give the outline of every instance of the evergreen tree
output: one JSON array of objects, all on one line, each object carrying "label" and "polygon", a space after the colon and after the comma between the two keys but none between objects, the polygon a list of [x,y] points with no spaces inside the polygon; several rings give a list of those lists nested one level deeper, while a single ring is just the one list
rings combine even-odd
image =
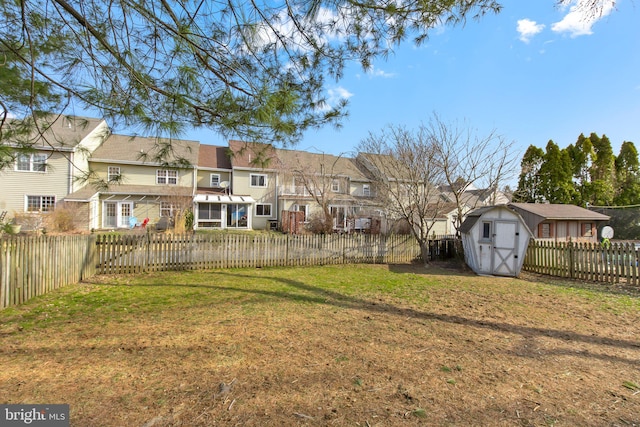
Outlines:
[{"label": "evergreen tree", "polygon": [[540,168],[540,186],[541,192],[549,203],[556,203],[565,204],[572,203],[576,194],[573,184],[572,177],[572,173],[573,169],[570,156],[566,150],[562,150],[550,139],[545,150],[544,161]]},{"label": "evergreen tree", "polygon": [[617,185],[617,190],[614,199],[613,204],[617,206],[624,206],[640,204],[640,163],[638,159],[638,152],[633,142],[626,141],[622,143],[619,154],[615,160],[615,166]]},{"label": "evergreen tree", "polygon": [[541,192],[540,181],[540,169],[544,161],[544,151],[534,145],[530,145],[525,153],[521,162],[521,172],[519,176],[518,186],[513,196],[513,202],[532,203],[537,203],[544,202],[545,198]]},{"label": "evergreen tree", "polygon": [[591,169],[595,155],[592,144],[589,138],[585,137],[584,134],[580,134],[575,145],[569,145],[566,150],[571,159],[572,167],[572,171],[574,182],[574,187],[576,191],[576,198],[574,204],[584,206],[592,200],[593,192],[591,182]]},{"label": "evergreen tree", "polygon": [[[183,1],[145,0],[129,1],[83,0],[68,1],[0,0],[0,70],[12,78],[0,83],[0,120],[10,113],[22,119],[36,112],[65,113],[65,103],[96,111],[113,125],[137,126],[142,133],[175,138],[191,127],[207,127],[227,137],[285,145],[297,142],[305,131],[329,124],[339,125],[346,112],[346,100],[330,106],[326,98],[326,80],[340,78],[346,65],[354,61],[368,69],[375,58],[387,56],[400,42],[411,40],[418,44],[424,41],[433,28],[445,24],[453,25],[502,9],[497,0],[413,0],[398,2],[311,0],[292,0],[284,2],[231,0],[225,1]],[[51,94],[66,102],[62,105],[48,103]]]},{"label": "evergreen tree", "polygon": [[588,201],[591,205],[602,206],[608,206],[612,204],[615,194],[615,158],[610,141],[604,133],[601,139],[596,133],[591,133],[589,138],[593,147],[595,157],[591,169],[592,198]]}]

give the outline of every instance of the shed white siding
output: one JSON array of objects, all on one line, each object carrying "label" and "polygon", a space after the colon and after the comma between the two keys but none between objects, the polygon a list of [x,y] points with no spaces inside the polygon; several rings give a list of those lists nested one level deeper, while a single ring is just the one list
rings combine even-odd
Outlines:
[{"label": "shed white siding", "polygon": [[469,214],[461,228],[465,259],[470,268],[478,274],[486,274],[508,276],[518,276],[521,269],[531,235],[530,231],[519,214],[503,206],[494,206],[479,209]]}]

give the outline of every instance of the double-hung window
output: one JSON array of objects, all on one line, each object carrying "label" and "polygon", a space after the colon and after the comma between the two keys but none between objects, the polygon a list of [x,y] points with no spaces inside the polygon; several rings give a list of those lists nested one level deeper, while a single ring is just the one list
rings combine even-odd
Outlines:
[{"label": "double-hung window", "polygon": [[210,174],[210,187],[215,188],[219,188],[220,186],[220,174]]},{"label": "double-hung window", "polygon": [[156,183],[159,184],[177,185],[178,175],[176,170],[163,170],[159,169],[156,173]]},{"label": "double-hung window", "polygon": [[46,172],[46,166],[47,156],[44,154],[19,154],[16,158],[15,170],[19,171],[40,172]]},{"label": "double-hung window", "polygon": [[267,175],[265,174],[250,174],[250,186],[253,187],[266,187],[267,185]]},{"label": "double-hung window", "polygon": [[109,182],[114,182],[119,180],[121,174],[120,167],[113,166],[109,166],[108,169],[107,173],[108,177],[107,177]]},{"label": "double-hung window", "polygon": [[50,212],[54,210],[55,206],[56,200],[55,196],[40,196],[26,195],[26,212]]}]

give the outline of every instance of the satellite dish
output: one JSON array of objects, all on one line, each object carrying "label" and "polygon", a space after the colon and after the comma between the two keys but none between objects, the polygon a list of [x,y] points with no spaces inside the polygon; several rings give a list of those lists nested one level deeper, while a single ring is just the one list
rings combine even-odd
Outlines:
[{"label": "satellite dish", "polygon": [[602,237],[605,238],[609,239],[613,238],[614,234],[614,232],[613,228],[609,226],[604,226],[601,232]]},{"label": "satellite dish", "polygon": [[219,183],[219,187],[222,188],[228,188],[230,184],[229,181],[223,181]]}]

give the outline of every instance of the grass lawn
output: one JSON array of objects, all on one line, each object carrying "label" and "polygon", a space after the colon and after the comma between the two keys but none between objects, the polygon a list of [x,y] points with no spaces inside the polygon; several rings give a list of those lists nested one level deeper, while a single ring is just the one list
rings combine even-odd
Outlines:
[{"label": "grass lawn", "polygon": [[357,265],[304,268],[247,269],[144,274],[133,276],[96,276],[92,281],[67,287],[0,313],[0,403],[69,403],[72,426],[331,426],[495,426],[640,426],[640,292],[624,293],[535,277],[511,278],[482,277],[441,266]]}]

